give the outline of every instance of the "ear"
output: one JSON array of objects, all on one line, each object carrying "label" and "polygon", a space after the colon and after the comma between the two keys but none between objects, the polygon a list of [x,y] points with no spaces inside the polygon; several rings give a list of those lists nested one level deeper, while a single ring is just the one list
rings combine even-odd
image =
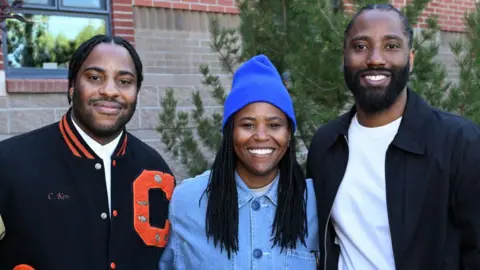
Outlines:
[{"label": "ear", "polygon": [[73,99],[73,95],[74,87],[73,86],[69,88],[68,92],[68,96],[71,102]]},{"label": "ear", "polygon": [[413,70],[415,57],[415,49],[411,48],[413,49],[410,49],[409,55],[410,67],[410,74]]}]

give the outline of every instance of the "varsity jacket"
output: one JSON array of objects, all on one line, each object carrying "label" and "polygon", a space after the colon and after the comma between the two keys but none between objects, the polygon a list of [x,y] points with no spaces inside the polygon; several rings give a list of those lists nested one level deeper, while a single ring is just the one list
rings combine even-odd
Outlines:
[{"label": "varsity jacket", "polygon": [[158,261],[167,243],[169,230],[168,209],[175,182],[171,171],[161,156],[154,150],[125,130],[112,156],[111,173],[111,212],[109,209],[103,164],[102,160],[88,146],[74,127],[69,110],[59,122],[47,126],[0,142],[0,211],[6,230],[4,237],[0,242],[0,270],[26,270],[103,270],[107,269],[126,270],[156,269]]}]

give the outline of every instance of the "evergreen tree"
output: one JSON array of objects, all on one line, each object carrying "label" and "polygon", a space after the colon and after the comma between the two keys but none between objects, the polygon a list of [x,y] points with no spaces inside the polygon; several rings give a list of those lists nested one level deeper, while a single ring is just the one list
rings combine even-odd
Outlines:
[{"label": "evergreen tree", "polygon": [[[6,21],[7,20],[18,20],[22,22],[28,22],[28,20],[18,12],[19,10],[23,5],[23,0],[14,0],[10,5],[9,1],[4,0],[0,0],[0,30],[2,34],[2,35],[7,32]],[[0,40],[0,47],[2,44],[3,46],[1,38]]]},{"label": "evergreen tree", "polygon": [[[235,29],[222,29],[214,16],[210,21],[211,47],[217,53],[225,71],[232,75],[240,63],[253,56],[262,53],[269,57],[282,75],[294,101],[298,126],[297,139],[300,151],[298,155],[300,163],[304,161],[312,135],[319,126],[336,117],[352,104],[351,94],[344,85],[342,65],[344,30],[351,17],[350,13],[339,8],[333,7],[330,0],[266,0],[262,1],[240,1],[240,26]],[[172,89],[168,89],[162,101],[163,110],[160,114],[160,123],[158,130],[168,149],[188,167],[191,176],[202,172],[210,167],[211,158],[217,150],[221,137],[220,127],[221,114],[206,115],[199,92],[193,92],[192,97],[195,108],[189,113],[176,111],[176,101]],[[421,30],[420,35],[416,35],[414,43],[417,52],[414,70],[409,83],[412,87],[434,105],[442,105],[446,102],[444,97],[449,85],[446,79],[446,72],[442,65],[433,60],[438,53],[438,45],[436,39],[439,28],[434,17],[428,19],[428,28]],[[223,105],[226,89],[221,83],[218,76],[211,74],[207,66],[203,65],[200,70],[204,77],[203,85],[210,87],[212,95],[219,105]],[[417,23],[419,16],[430,0],[414,0],[403,9],[412,25]],[[370,1],[362,1],[362,7]]]},{"label": "evergreen tree", "polygon": [[465,14],[464,20],[466,29],[466,34],[465,38],[451,44],[451,49],[456,57],[459,70],[460,70],[459,83],[453,88],[449,98],[449,107],[453,112],[466,117],[480,125],[480,3],[477,3],[475,11]]}]

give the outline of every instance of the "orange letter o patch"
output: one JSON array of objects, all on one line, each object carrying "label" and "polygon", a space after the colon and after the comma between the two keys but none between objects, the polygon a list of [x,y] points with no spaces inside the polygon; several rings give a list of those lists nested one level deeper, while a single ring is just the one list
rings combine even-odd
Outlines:
[{"label": "orange letter o patch", "polygon": [[170,200],[174,189],[174,178],[172,175],[158,171],[152,171],[144,170],[133,183],[134,215],[134,228],[146,245],[161,247],[165,247],[168,241],[168,237],[170,228],[170,224],[167,218],[164,228],[151,227],[150,223],[149,202],[149,190],[154,189],[160,189],[165,193],[167,200]]}]

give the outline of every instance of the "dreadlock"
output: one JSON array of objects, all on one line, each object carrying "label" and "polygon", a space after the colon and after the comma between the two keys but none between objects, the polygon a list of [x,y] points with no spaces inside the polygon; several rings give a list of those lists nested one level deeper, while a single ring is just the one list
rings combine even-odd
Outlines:
[{"label": "dreadlock", "polygon": [[[237,188],[235,181],[236,155],[233,149],[233,117],[225,124],[222,142],[211,169],[211,173],[208,185],[205,191],[208,197],[206,216],[206,230],[207,238],[213,237],[214,245],[220,244],[221,251],[226,250],[229,260],[232,254],[238,252],[238,227],[239,221]],[[290,144],[285,154],[279,163],[280,173],[278,188],[278,206],[276,211],[272,229],[272,246],[279,245],[281,249],[288,248],[294,249],[298,239],[304,246],[308,230],[306,211],[306,181],[301,168],[296,159],[296,152],[292,129]]]},{"label": "dreadlock", "polygon": [[401,11],[400,11],[392,5],[390,4],[370,4],[361,8],[353,17],[347,26],[344,32],[344,48],[346,44],[345,44],[349,31],[356,20],[363,12],[370,10],[393,11],[399,15],[399,16],[402,21],[404,29],[404,33],[408,36],[408,43],[409,49],[412,49],[413,45],[413,30],[408,20]]},{"label": "dreadlock", "polygon": [[[141,86],[143,79],[143,68],[142,63],[140,57],[133,46],[126,40],[121,37],[115,36],[100,35],[96,35],[91,38],[80,45],[77,49],[73,55],[69,64],[68,81],[68,88],[73,87],[78,73],[80,68],[91,52],[97,44],[106,43],[115,44],[124,47],[129,53],[133,60],[137,75],[137,89],[139,90]],[[72,101],[70,95],[67,95],[69,104]]]}]

